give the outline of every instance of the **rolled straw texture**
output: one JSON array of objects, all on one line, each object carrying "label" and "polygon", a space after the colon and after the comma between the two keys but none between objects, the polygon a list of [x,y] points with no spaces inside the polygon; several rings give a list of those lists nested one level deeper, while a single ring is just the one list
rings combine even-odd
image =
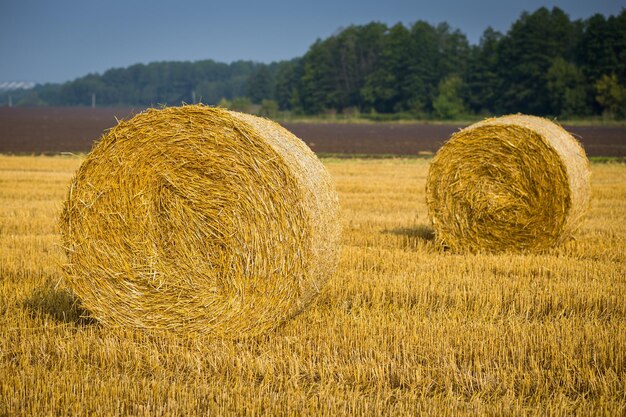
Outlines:
[{"label": "rolled straw texture", "polygon": [[72,181],[61,219],[62,236],[67,255],[66,279],[91,315],[105,325],[122,326],[192,335],[213,335],[230,339],[255,336],[274,328],[306,307],[332,273],[338,260],[338,198],[329,174],[314,154],[303,142],[279,125],[265,119],[201,105],[189,105],[143,112],[109,130],[92,149]]},{"label": "rolled straw texture", "polygon": [[523,115],[511,115],[478,122],[454,134],[435,155],[428,173],[426,191],[429,216],[435,231],[436,241],[454,251],[540,251],[556,246],[572,236],[588,208],[590,192],[590,174],[588,161],[581,144],[560,126],[546,119]]}]

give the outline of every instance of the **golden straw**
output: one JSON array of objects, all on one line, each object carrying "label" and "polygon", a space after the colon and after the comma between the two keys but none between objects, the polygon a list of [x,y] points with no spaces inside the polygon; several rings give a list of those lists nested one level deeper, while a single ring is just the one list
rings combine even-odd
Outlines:
[{"label": "golden straw", "polygon": [[454,134],[435,156],[428,174],[426,190],[429,215],[434,227],[437,242],[455,251],[486,251],[493,252],[509,250],[541,251],[559,244],[572,236],[588,208],[590,191],[590,177],[589,164],[582,146],[559,125],[542,118],[523,115],[511,115],[479,122]]},{"label": "golden straw", "polygon": [[152,330],[166,330],[182,334],[207,334],[232,338],[254,336],[272,329],[307,306],[334,270],[338,257],[338,198],[328,173],[310,149],[300,140],[277,124],[264,119],[203,105],[188,105],[157,110],[150,109],[118,124],[100,139],[77,172],[70,187],[61,220],[62,235],[67,254],[66,279],[91,315],[105,325],[119,325]]}]

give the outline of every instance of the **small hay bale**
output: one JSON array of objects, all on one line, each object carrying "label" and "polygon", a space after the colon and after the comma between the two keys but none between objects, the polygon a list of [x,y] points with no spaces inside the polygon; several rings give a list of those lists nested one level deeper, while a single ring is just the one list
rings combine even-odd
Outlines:
[{"label": "small hay bale", "polygon": [[123,326],[193,335],[205,334],[231,338],[255,336],[274,328],[307,306],[334,270],[338,259],[338,198],[329,174],[314,154],[303,142],[276,123],[252,116],[201,105],[188,105],[143,112],[109,130],[92,149],[72,181],[61,219],[62,236],[67,255],[66,279],[91,315],[105,325]]},{"label": "small hay bale", "polygon": [[428,173],[426,191],[429,216],[435,230],[436,241],[454,251],[480,251],[493,252],[510,250],[539,251],[553,247],[573,235],[588,207],[590,192],[590,174],[588,161],[581,145],[560,126],[546,119],[523,115],[511,115],[478,122],[454,134],[435,155]]}]

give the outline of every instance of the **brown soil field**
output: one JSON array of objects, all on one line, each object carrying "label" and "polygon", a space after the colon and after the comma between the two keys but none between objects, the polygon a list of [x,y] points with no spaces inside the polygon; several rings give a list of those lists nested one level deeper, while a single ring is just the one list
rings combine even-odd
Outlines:
[{"label": "brown soil field", "polygon": [[[0,153],[27,154],[50,154],[68,152],[86,152],[90,150],[94,140],[100,137],[104,130],[113,127],[118,119],[128,118],[142,109],[118,108],[15,108],[1,107],[0,112]],[[283,123],[284,126],[306,142],[317,153],[369,154],[374,155],[386,154],[407,155],[435,152],[452,133],[465,126],[460,124],[379,123]],[[564,126],[583,143],[588,156],[626,157],[626,127],[614,126],[569,126]]]}]

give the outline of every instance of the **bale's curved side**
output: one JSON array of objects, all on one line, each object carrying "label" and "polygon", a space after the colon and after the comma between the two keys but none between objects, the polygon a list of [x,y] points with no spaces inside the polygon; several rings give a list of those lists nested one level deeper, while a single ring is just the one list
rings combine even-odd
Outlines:
[{"label": "bale's curved side", "polygon": [[104,135],[83,163],[72,182],[60,225],[68,255],[67,280],[93,316],[103,323],[191,334],[211,334],[229,337],[254,336],[274,327],[304,308],[333,270],[337,257],[337,195],[325,169],[312,153],[307,154],[301,141],[277,125],[254,117],[200,105],[146,111],[117,126]]},{"label": "bale's curved side", "polygon": [[301,140],[289,131],[273,121],[243,113],[231,112],[232,115],[243,122],[250,124],[255,130],[261,133],[263,137],[285,160],[292,167],[296,167],[292,171],[303,194],[303,206],[311,219],[315,219],[316,224],[311,231],[311,248],[313,255],[309,258],[308,267],[312,281],[303,283],[303,296],[300,301],[303,309],[320,290],[334,270],[338,262],[339,253],[336,247],[340,237],[339,216],[339,203],[332,179],[313,151]]},{"label": "bale's curved side", "polygon": [[484,250],[489,251],[512,250],[541,250],[553,247],[572,235],[588,207],[590,190],[588,161],[580,144],[560,126],[543,118],[521,115],[511,115],[479,122],[454,134],[433,159],[427,182],[427,204],[438,242],[455,250]]}]

